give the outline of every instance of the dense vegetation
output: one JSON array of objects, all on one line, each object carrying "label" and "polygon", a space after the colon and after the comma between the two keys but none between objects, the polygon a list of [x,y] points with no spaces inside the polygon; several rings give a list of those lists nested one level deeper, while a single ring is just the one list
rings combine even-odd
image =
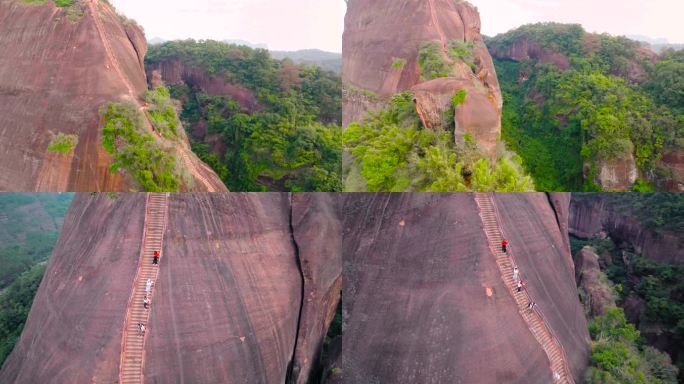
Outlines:
[{"label": "dense vegetation", "polygon": [[671,231],[675,233],[684,233],[684,194],[672,193],[653,193],[639,194],[617,193],[607,194],[585,193],[574,193],[571,198],[578,201],[601,201],[612,211],[635,218],[646,227],[657,230],[664,230]]},{"label": "dense vegetation", "polygon": [[0,329],[0,365],[11,351],[20,334],[45,267],[45,263],[50,255],[58,237],[64,217],[73,197],[72,193],[52,194],[39,193],[35,194],[3,193],[0,197],[0,267]]},{"label": "dense vegetation", "polygon": [[[574,254],[585,245],[592,245],[600,257],[599,262],[601,269],[612,283],[615,289],[616,305],[628,308],[629,317],[642,330],[643,338],[652,339],[654,330],[662,334],[660,346],[664,338],[669,340],[666,350],[677,358],[675,362],[680,371],[684,373],[684,279],[684,263],[661,263],[653,261],[626,244],[617,245],[611,238],[601,239],[596,238],[583,240],[570,238]],[[647,228],[678,234],[684,233],[684,195],[672,193],[658,193],[648,194],[612,193],[610,194],[573,194],[574,200],[602,200],[605,209],[635,218]],[[680,382],[684,382],[684,375],[680,375]]]},{"label": "dense vegetation", "polygon": [[668,355],[652,347],[644,346],[638,330],[626,320],[622,308],[608,308],[605,315],[594,318],[589,325],[589,331],[592,338],[592,344],[591,365],[586,373],[586,384],[677,384],[677,369],[672,365]]},{"label": "dense vegetation", "polygon": [[487,41],[490,49],[502,53],[520,39],[525,39],[548,51],[567,59],[570,69],[562,70],[554,64],[545,64],[531,60],[522,62],[494,60],[504,96],[503,127],[503,138],[511,148],[523,158],[526,169],[532,175],[539,191],[599,190],[593,178],[602,162],[633,156],[641,178],[635,188],[642,191],[651,190],[662,185],[671,177],[670,172],[660,161],[664,153],[672,149],[684,147],[684,116],[682,112],[684,85],[680,75],[684,72],[684,54],[680,52],[666,52],[655,66],[637,43],[622,37],[587,34],[579,25],[538,24],[525,26]]},{"label": "dense vegetation", "polygon": [[27,271],[22,273],[4,292],[0,294],[0,366],[11,352],[14,346],[19,339],[36,293],[43,276],[45,268],[45,262],[35,265]]},{"label": "dense vegetation", "polygon": [[143,99],[148,106],[147,110],[154,129],[164,137],[168,139],[173,139],[179,136],[178,128],[180,124],[176,110],[176,106],[170,97],[170,93],[166,87],[160,86],[155,89],[146,91],[143,95]]},{"label": "dense vegetation", "polygon": [[57,194],[35,194],[1,193],[0,201],[0,291],[8,286],[22,273],[28,270],[36,263],[47,260],[56,241],[61,227],[62,220],[73,196],[69,193]]},{"label": "dense vegetation", "polygon": [[[139,185],[142,190],[151,192],[160,191],[174,192],[179,189],[181,175],[177,161],[170,148],[165,148],[163,143],[145,130],[143,123],[144,116],[138,109],[134,103],[112,103],[107,104],[101,111],[104,122],[102,144],[106,151],[114,156],[114,162],[110,168],[113,173],[119,169],[125,169],[135,183]],[[151,105],[150,109],[153,113],[152,120],[158,119],[160,132],[165,135],[173,135],[166,116],[164,106]],[[165,91],[159,91],[145,95],[151,100],[159,96]]]},{"label": "dense vegetation", "polygon": [[[493,165],[483,156],[473,138],[466,134],[464,143],[456,145],[451,132],[423,129],[410,93],[402,93],[393,97],[385,109],[371,114],[363,122],[351,124],[343,134],[344,151],[350,155],[345,160],[345,191],[465,191],[469,190],[490,191],[529,191],[534,189],[532,181],[520,171],[519,161],[516,157],[504,156]],[[465,92],[457,92],[452,99],[453,109],[466,98]]]},{"label": "dense vegetation", "polygon": [[193,148],[200,158],[210,165],[232,191],[288,190],[293,191],[341,191],[340,175],[341,171],[341,83],[338,75],[315,66],[296,65],[289,60],[273,60],[266,50],[209,41],[185,40],[151,46],[146,58],[146,65],[155,67],[162,62],[179,60],[186,66],[200,70],[205,76],[216,76],[233,87],[222,94],[208,93],[201,81],[186,80],[186,85],[170,85],[171,95],[182,102],[181,120],[188,131],[197,133],[191,136]]},{"label": "dense vegetation", "polygon": [[[645,84],[646,89],[656,102],[666,105],[674,110],[680,115],[684,114],[684,50],[675,51],[673,50],[667,50],[662,54],[660,59],[653,69],[652,75]],[[678,139],[682,140],[681,135]],[[684,143],[680,143],[681,147]]]}]

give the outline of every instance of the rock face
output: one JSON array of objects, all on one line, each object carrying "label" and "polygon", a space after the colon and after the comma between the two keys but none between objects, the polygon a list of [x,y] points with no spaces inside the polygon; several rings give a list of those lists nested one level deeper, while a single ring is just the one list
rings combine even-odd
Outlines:
[{"label": "rock face", "polygon": [[684,149],[679,149],[663,154],[662,162],[671,173],[670,180],[666,186],[662,189],[672,192],[684,192]]},{"label": "rock face", "polygon": [[[480,19],[477,10],[467,2],[447,0],[349,0],[347,6],[343,44],[343,83],[345,90],[343,101],[343,127],[354,121],[362,120],[367,111],[376,108],[392,95],[404,91],[412,91],[416,96],[417,109],[426,127],[431,128],[444,125],[453,126],[459,134],[470,133],[476,138],[486,152],[492,155],[500,130],[502,99],[493,63],[480,34]],[[449,61],[449,45],[454,42],[468,47],[468,53],[472,58],[472,62],[467,64],[465,60],[450,60],[450,76],[429,81],[421,75],[419,60],[421,48],[428,43],[435,43],[442,59]],[[456,110],[456,121],[443,122],[444,111],[451,107],[451,97],[460,90],[465,90],[467,94],[466,101]]]},{"label": "rock face", "polygon": [[[159,273],[152,303],[145,346],[144,381],[151,383],[169,382],[272,383],[282,384],[290,372],[299,374],[294,382],[305,382],[304,377],[315,370],[321,343],[339,299],[341,260],[337,203],[333,195],[243,194],[188,194],[171,194]],[[82,194],[76,197],[66,219],[62,235],[55,249],[20,340],[0,372],[0,382],[15,383],[57,382],[64,383],[97,382],[110,383],[118,380],[122,333],[128,300],[138,266],[145,208],[144,194],[121,194],[115,198]]]},{"label": "rock face", "polygon": [[630,153],[626,158],[618,158],[606,161],[601,161],[598,165],[598,171],[594,181],[607,191],[629,191],[636,181],[638,176],[638,171],[633,154]]},{"label": "rock face", "polygon": [[[147,89],[143,61],[146,50],[145,38],[140,28],[117,14],[106,2],[94,0],[77,0],[74,6],[67,8],[56,7],[51,1],[40,4],[32,4],[17,0],[0,0],[0,150],[0,190],[27,191],[129,191],[132,187],[130,178],[122,172],[113,173],[109,170],[112,160],[101,145],[101,121],[98,110],[107,102],[128,100],[140,104],[139,96]],[[184,189],[225,191],[225,187],[214,173],[193,155],[187,143],[182,143],[173,149],[195,180],[194,185],[188,185]],[[72,134],[78,136],[78,143],[68,155],[46,149],[56,133]]]},{"label": "rock face", "polygon": [[684,243],[682,239],[682,234],[666,231],[656,231],[646,227],[637,219],[630,216],[625,212],[616,212],[600,198],[592,199],[581,199],[573,198],[570,205],[569,228],[571,234],[581,238],[588,238],[600,235],[602,232],[607,233],[616,244],[625,244],[631,246],[637,252],[655,261],[662,262],[684,262]]},{"label": "rock face", "polygon": [[[344,199],[344,289],[343,314],[344,318],[343,371],[345,382],[356,383],[389,382],[442,383],[550,383],[552,375],[546,355],[528,328],[505,285],[487,241],[473,194],[347,194]],[[554,208],[545,194],[497,194],[494,198],[511,245],[516,251],[520,268],[528,277],[528,290],[563,345],[575,380],[581,382],[589,351],[589,338],[582,308],[577,298],[572,259],[564,244],[567,233],[559,227],[556,217],[568,214],[560,203]],[[487,369],[481,369],[483,360],[487,362]]]},{"label": "rock face", "polygon": [[505,48],[501,48],[494,46],[490,46],[490,52],[493,57],[500,60],[510,60],[520,62],[530,60],[542,64],[553,64],[562,70],[566,70],[570,68],[570,62],[568,58],[560,52],[556,52],[550,49],[545,48],[536,42],[526,38],[521,38]]},{"label": "rock face", "polygon": [[577,286],[583,290],[584,294],[583,304],[585,308],[585,313],[591,318],[598,316],[604,315],[606,307],[616,305],[610,287],[606,279],[601,279],[601,271],[598,260],[599,258],[592,247],[586,246],[577,255],[575,259],[576,280]]}]

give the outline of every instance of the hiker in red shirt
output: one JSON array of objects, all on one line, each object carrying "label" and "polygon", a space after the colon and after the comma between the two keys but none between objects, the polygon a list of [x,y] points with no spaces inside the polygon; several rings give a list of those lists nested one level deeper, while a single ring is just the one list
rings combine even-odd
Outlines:
[{"label": "hiker in red shirt", "polygon": [[158,264],[159,259],[160,255],[159,251],[155,250],[153,253],[153,264],[156,265]]},{"label": "hiker in red shirt", "polygon": [[507,251],[507,247],[509,243],[508,242],[506,239],[503,239],[501,243],[502,251],[504,253],[508,252]]}]

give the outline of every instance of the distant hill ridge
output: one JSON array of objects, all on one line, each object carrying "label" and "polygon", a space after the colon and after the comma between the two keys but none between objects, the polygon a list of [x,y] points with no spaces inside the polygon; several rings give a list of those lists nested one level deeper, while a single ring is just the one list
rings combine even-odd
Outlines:
[{"label": "distant hill ridge", "polygon": [[[336,73],[341,73],[342,53],[324,51],[319,49],[301,49],[303,50],[287,51],[268,50],[274,59],[281,60],[288,58],[297,64],[311,65],[315,64],[323,69],[334,71]],[[229,44],[242,45],[257,49],[268,49],[267,44],[255,44],[245,40],[239,39],[223,39],[222,42]],[[154,37],[148,40],[148,44],[160,44],[171,40],[158,37]]]}]

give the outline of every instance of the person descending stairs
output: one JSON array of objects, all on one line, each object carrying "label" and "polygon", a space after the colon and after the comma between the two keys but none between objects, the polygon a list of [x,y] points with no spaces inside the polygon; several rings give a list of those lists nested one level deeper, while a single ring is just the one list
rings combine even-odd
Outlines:
[{"label": "person descending stairs", "polygon": [[[476,193],[475,197],[483,227],[490,246],[490,250],[495,257],[500,273],[509,292],[513,297],[525,322],[535,338],[539,342],[550,361],[550,366],[554,383],[571,384],[575,383],[568,365],[564,349],[543,316],[538,306],[524,287],[523,275],[514,261],[514,254],[509,243],[504,238],[497,211],[490,195],[485,193]],[[506,241],[506,251],[504,252],[502,245]]]},{"label": "person descending stairs", "polygon": [[168,193],[149,193],[147,197],[142,247],[138,262],[138,269],[133,288],[128,305],[123,335],[119,379],[119,383],[124,384],[143,383],[145,331],[149,330],[148,323],[150,307],[153,301],[159,269],[159,265],[153,264],[154,255],[161,256],[164,232],[166,227]]}]

